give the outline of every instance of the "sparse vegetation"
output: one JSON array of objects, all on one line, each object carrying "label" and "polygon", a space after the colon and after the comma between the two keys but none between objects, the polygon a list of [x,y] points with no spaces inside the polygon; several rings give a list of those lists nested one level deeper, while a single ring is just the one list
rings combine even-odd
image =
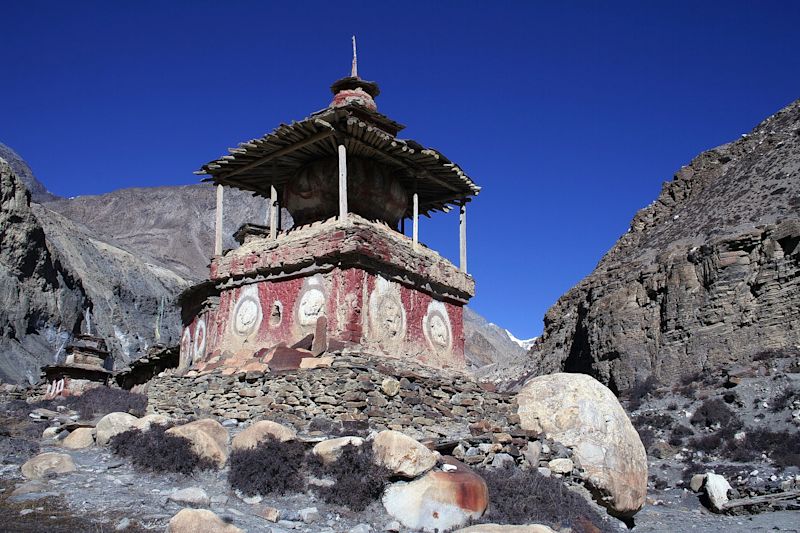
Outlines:
[{"label": "sparse vegetation", "polygon": [[659,383],[655,376],[651,375],[643,381],[638,382],[627,392],[626,396],[628,400],[628,407],[630,411],[636,411],[641,405],[643,400],[648,397],[655,397],[657,388]]},{"label": "sparse vegetation", "polygon": [[788,388],[770,401],[771,407],[771,412],[778,413],[791,408],[792,403],[797,399],[800,399],[800,390],[793,388]]},{"label": "sparse vegetation", "polygon": [[696,411],[690,420],[693,425],[710,428],[717,426],[731,428],[737,428],[742,425],[736,416],[726,404],[720,399],[716,398],[704,401]]},{"label": "sparse vegetation", "polygon": [[485,479],[491,496],[491,500],[488,510],[480,520],[481,523],[519,524],[539,523],[548,525],[557,530],[569,528],[576,533],[608,532],[617,531],[580,495],[570,490],[557,478],[543,476],[534,470],[525,471],[509,465],[504,468],[481,470],[480,475]]},{"label": "sparse vegetation", "polygon": [[147,405],[147,396],[130,392],[126,390],[107,387],[98,387],[87,390],[79,396],[65,398],[65,405],[79,413],[82,418],[87,419],[113,412],[126,412],[136,416],[144,416]]},{"label": "sparse vegetation", "polygon": [[231,453],[229,461],[230,467],[228,478],[229,484],[234,488],[249,496],[274,494],[284,494],[303,491],[305,487],[303,468],[305,461],[305,447],[303,443],[298,441],[280,442],[270,437],[260,442],[254,449],[235,450]]},{"label": "sparse vegetation", "polygon": [[328,465],[323,465],[315,455],[309,455],[309,465],[312,472],[320,477],[333,479],[334,485],[327,487],[315,487],[315,490],[326,502],[345,506],[354,511],[359,512],[364,510],[374,501],[380,498],[391,474],[388,470],[374,464],[372,447],[369,441],[360,446],[347,445],[338,460]]},{"label": "sparse vegetation", "polygon": [[182,437],[165,433],[169,426],[165,425],[152,425],[149,430],[145,431],[134,429],[115,435],[109,443],[112,451],[116,454],[129,459],[136,467],[155,472],[174,472],[188,475],[198,470],[210,469],[215,466],[213,462],[196,454],[192,449],[190,441]]}]

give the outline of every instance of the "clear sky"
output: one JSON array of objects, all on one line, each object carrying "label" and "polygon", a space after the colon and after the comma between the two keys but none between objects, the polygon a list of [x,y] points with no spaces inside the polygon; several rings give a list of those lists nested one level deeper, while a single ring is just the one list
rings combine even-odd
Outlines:
[{"label": "clear sky", "polygon": [[[360,75],[380,83],[379,110],[409,127],[401,134],[442,151],[484,188],[469,210],[469,264],[478,286],[473,308],[523,338],[540,333],[544,314],[557,298],[591,271],[602,255],[627,228],[633,214],[656,198],[662,183],[700,151],[733,140],[800,95],[800,1],[475,2],[316,2],[174,1],[53,2],[0,0],[0,141],[19,151],[49,190],[64,197],[99,193],[125,187],[192,183],[198,179],[191,172],[239,142],[267,133],[281,122],[300,119],[328,104],[330,83],[350,72],[350,35],[358,35]],[[421,239],[453,260],[459,255],[456,213],[421,222]]]}]

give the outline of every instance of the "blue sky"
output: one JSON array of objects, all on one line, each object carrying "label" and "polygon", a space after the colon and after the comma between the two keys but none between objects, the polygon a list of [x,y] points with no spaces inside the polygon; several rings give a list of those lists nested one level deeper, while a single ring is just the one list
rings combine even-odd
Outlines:
[{"label": "blue sky", "polygon": [[[800,2],[666,2],[294,2],[13,2],[5,0],[0,11],[0,140],[19,151],[50,191],[65,196],[100,193],[124,187],[195,183],[192,171],[237,143],[268,132],[279,123],[301,118],[329,103],[329,83],[349,73],[351,34],[358,37],[360,75],[380,83],[379,110],[409,127],[401,134],[440,150],[464,168],[484,189],[469,210],[469,264],[478,286],[473,308],[523,338],[540,333],[544,314],[557,298],[591,271],[604,252],[625,232],[634,213],[655,199],[663,182],[699,152],[734,139],[800,95]],[[458,216],[454,213],[421,223],[421,239],[450,258],[457,259]]]}]

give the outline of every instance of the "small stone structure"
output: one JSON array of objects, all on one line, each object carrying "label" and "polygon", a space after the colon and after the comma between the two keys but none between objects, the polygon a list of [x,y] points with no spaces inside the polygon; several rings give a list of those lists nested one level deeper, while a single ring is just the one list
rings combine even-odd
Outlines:
[{"label": "small stone structure", "polygon": [[113,360],[106,347],[105,341],[101,338],[88,335],[77,335],[67,347],[65,351],[66,355],[63,362],[42,366],[42,376],[46,386],[44,393],[45,400],[61,396],[79,395],[88,388],[107,385],[112,374]]},{"label": "small stone structure", "polygon": [[[375,83],[360,79],[355,73],[330,87],[335,96],[329,107],[299,122],[281,126],[266,136],[243,143],[228,155],[204,165],[199,172],[217,185],[217,236],[208,280],[185,291],[181,297],[184,328],[181,344],[180,369],[214,367],[219,361],[257,359],[268,365],[274,346],[294,344],[313,333],[330,340],[327,345],[357,346],[373,354],[417,360],[430,366],[460,368],[464,367],[463,307],[474,294],[474,281],[466,272],[466,205],[480,190],[460,168],[441,154],[412,141],[396,138],[403,126],[378,113],[374,100],[380,91]],[[246,224],[236,234],[238,249],[222,251],[223,187],[236,187],[268,198],[267,225]],[[461,264],[457,267],[418,241],[418,219],[421,214],[460,209]],[[412,220],[411,237],[405,235],[405,219]],[[292,217],[292,226],[280,219],[282,210]]]}]

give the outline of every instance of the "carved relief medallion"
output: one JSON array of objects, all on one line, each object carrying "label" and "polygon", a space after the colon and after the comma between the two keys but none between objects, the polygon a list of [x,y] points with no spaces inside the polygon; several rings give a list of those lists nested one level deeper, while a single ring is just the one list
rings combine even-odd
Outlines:
[{"label": "carved relief medallion", "polygon": [[257,330],[262,320],[262,314],[260,302],[258,296],[258,291],[257,287],[252,285],[244,288],[241,293],[234,309],[234,317],[232,324],[234,333],[240,336],[246,336]]},{"label": "carved relief medallion", "polygon": [[406,330],[406,312],[403,306],[399,286],[382,277],[377,277],[375,287],[369,297],[369,314],[370,338],[385,344],[401,341],[405,338]]},{"label": "carved relief medallion", "polygon": [[195,328],[194,339],[193,362],[197,362],[205,355],[206,341],[206,324],[204,318],[202,318],[197,321]]},{"label": "carved relief medallion", "polygon": [[432,301],[429,305],[426,314],[423,319],[423,332],[430,346],[435,350],[439,352],[451,350],[452,344],[452,329],[448,313],[444,303],[437,301]]},{"label": "carved relief medallion", "polygon": [[315,326],[317,319],[325,314],[325,308],[326,300],[325,295],[322,289],[322,279],[319,275],[308,279],[306,283],[306,287],[301,295],[297,309],[297,322],[302,326]]},{"label": "carved relief medallion", "polygon": [[192,345],[192,335],[189,327],[185,327],[183,333],[180,345],[180,367],[185,368],[189,366],[193,358]]}]

